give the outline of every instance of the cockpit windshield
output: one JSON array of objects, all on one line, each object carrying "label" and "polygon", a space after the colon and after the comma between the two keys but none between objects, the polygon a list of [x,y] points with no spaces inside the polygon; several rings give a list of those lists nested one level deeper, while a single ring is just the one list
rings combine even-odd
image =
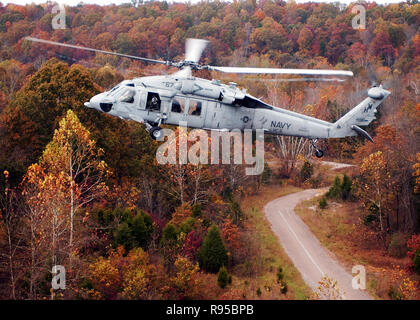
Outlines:
[{"label": "cockpit windshield", "polygon": [[108,91],[106,95],[109,96],[113,96],[118,92],[121,87],[122,86],[118,85],[114,87],[109,91]]},{"label": "cockpit windshield", "polygon": [[131,89],[126,88],[123,92],[122,90],[119,100],[120,102],[133,103],[134,101],[135,91]]}]

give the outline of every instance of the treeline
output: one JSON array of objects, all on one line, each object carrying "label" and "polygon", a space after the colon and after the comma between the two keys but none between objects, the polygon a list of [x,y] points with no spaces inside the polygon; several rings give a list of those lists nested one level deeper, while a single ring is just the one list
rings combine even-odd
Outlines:
[{"label": "treeline", "polygon": [[[86,5],[66,8],[66,29],[54,30],[51,25],[53,4],[20,6],[11,4],[0,7],[0,37],[2,44],[0,55],[3,60],[13,58],[25,62],[39,61],[42,56],[51,57],[54,53],[44,47],[34,47],[22,41],[22,37],[29,35],[108,50],[114,50],[122,53],[162,59],[183,59],[185,38],[190,37],[210,39],[211,47],[204,53],[206,62],[244,64],[251,62],[289,67],[307,65],[316,66],[319,62],[318,57],[324,57],[332,66],[338,63],[359,69],[365,68],[364,62],[371,56],[390,66],[397,64],[401,71],[406,72],[417,65],[415,58],[419,56],[420,42],[418,30],[420,6],[416,1],[384,6],[368,3],[364,4],[367,10],[366,31],[361,39],[359,31],[352,28],[351,19],[355,16],[351,12],[352,6],[315,3],[296,4],[292,1],[255,1],[249,0],[226,3],[217,1],[200,3],[195,5],[179,3],[169,4],[165,2],[147,2],[136,7],[130,4],[115,6]],[[64,49],[57,51],[71,59],[90,59],[92,55],[85,52],[76,52]],[[109,57],[98,56],[94,62],[120,64],[128,62]]]}]

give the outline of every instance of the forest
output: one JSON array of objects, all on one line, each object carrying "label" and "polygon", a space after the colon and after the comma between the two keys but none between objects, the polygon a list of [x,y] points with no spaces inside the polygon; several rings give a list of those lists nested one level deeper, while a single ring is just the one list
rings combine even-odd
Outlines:
[{"label": "forest", "polygon": [[[308,141],[301,138],[265,136],[266,163],[264,172],[258,176],[246,176],[243,165],[158,165],[155,156],[159,143],[151,139],[141,124],[116,118],[83,106],[84,102],[125,79],[175,72],[163,65],[151,65],[119,57],[36,44],[23,40],[28,36],[155,59],[183,60],[185,40],[189,38],[207,39],[209,43],[201,62],[214,65],[352,70],[355,77],[344,82],[300,82],[274,81],[268,76],[259,77],[227,75],[197,70],[196,76],[235,82],[253,95],[273,105],[333,122],[364,99],[373,80],[393,92],[380,108],[375,121],[366,129],[374,139],[375,144],[359,137],[321,141],[321,146],[330,160],[352,163],[358,169],[342,182],[337,178],[320,207],[333,200],[358,207],[360,224],[367,230],[364,241],[384,255],[398,258],[410,283],[396,279],[382,299],[419,299],[420,260],[420,3],[416,0],[387,5],[360,2],[366,9],[366,29],[352,28],[352,5],[272,0],[239,0],[224,2],[215,0],[193,4],[150,1],[105,6],[81,4],[73,7],[66,5],[66,29],[53,29],[54,3],[25,5],[0,4],[0,299],[306,299],[312,297],[306,289],[301,289],[293,269],[285,261],[269,260],[254,222],[258,214],[249,200],[277,188],[316,188],[330,185],[329,177],[320,170]],[[51,289],[52,269],[56,265],[66,266],[66,290]],[[267,162],[275,158],[275,167]]]}]

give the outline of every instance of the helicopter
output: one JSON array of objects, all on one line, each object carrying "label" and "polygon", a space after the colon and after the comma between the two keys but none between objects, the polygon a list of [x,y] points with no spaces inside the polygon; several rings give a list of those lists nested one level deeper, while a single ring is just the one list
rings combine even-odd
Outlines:
[{"label": "helicopter", "polygon": [[118,56],[138,60],[149,63],[155,63],[178,68],[177,72],[167,75],[141,77],[123,81],[110,90],[96,95],[84,103],[85,107],[95,109],[123,119],[133,120],[143,124],[154,140],[163,140],[162,124],[177,125],[184,122],[187,127],[200,129],[229,131],[235,129],[263,130],[267,134],[301,137],[307,138],[314,148],[316,157],[321,158],[325,153],[316,146],[317,139],[341,138],[360,135],[373,142],[372,137],[360,126],[368,126],[374,119],[379,105],[391,94],[381,86],[373,85],[367,92],[367,97],[339,119],[333,123],[291,111],[271,105],[251,95],[231,81],[226,85],[215,79],[209,80],[192,76],[192,70],[205,70],[241,74],[268,74],[285,75],[353,77],[353,72],[342,70],[233,67],[202,65],[198,62],[209,41],[201,39],[186,39],[185,60],[177,62],[151,59],[64,43],[30,37],[25,37],[28,41]]}]

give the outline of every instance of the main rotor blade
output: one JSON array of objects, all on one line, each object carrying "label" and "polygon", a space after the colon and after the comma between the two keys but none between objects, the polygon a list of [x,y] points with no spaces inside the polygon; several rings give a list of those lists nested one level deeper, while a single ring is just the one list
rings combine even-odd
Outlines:
[{"label": "main rotor blade", "polygon": [[189,61],[193,62],[198,63],[201,57],[202,53],[206,47],[209,41],[201,39],[196,39],[188,38],[186,41],[186,46],[185,61]]},{"label": "main rotor blade", "polygon": [[102,50],[85,47],[57,42],[31,37],[25,37],[25,40],[41,43],[58,46],[65,47],[82,50],[100,53],[113,55],[142,61],[151,63],[155,63],[168,65],[172,65],[173,64],[169,61],[156,60],[147,58],[140,57],[113,52]]},{"label": "main rotor blade", "polygon": [[345,80],[346,79],[334,78],[287,78],[271,79],[251,78],[244,78],[243,80],[261,81],[264,82],[344,82]]},{"label": "main rotor blade", "polygon": [[353,72],[349,71],[339,70],[303,69],[293,69],[271,68],[259,68],[237,67],[227,67],[211,66],[207,66],[208,69],[222,72],[231,73],[256,74],[274,74],[297,75],[321,75],[344,76],[353,76]]}]

